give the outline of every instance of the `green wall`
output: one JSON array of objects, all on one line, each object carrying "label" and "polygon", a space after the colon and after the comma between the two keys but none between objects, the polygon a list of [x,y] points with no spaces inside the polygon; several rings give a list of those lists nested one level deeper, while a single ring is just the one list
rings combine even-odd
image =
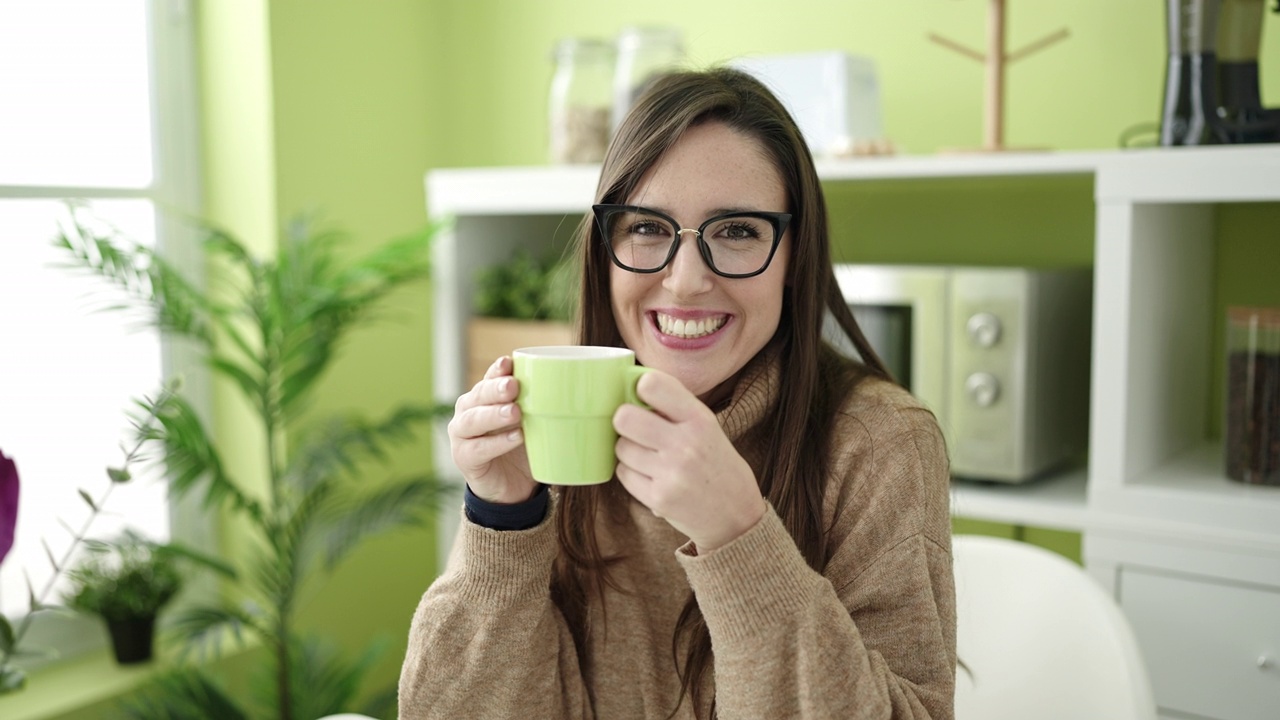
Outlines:
[{"label": "green wall", "polygon": [[[706,65],[740,54],[843,50],[871,57],[877,64],[885,133],[901,151],[918,154],[977,145],[981,138],[982,68],[926,40],[931,31],[982,48],[986,2],[943,0],[794,0],[790,2],[558,0],[219,0],[199,3],[205,201],[206,213],[266,253],[274,247],[275,227],[304,210],[350,232],[357,251],[424,225],[423,173],[434,167],[541,164],[545,157],[545,111],[553,42],[565,36],[613,37],[626,24],[668,24],[682,28],[693,64]],[[987,262],[1002,264],[1091,263],[1093,230],[1092,185],[1074,179],[839,184],[830,187],[837,260]],[[1164,0],[1079,0],[1067,4],[1010,0],[1009,46],[1014,49],[1065,26],[1071,39],[1009,68],[1006,144],[1063,150],[1113,148],[1125,129],[1158,120],[1164,61]],[[393,641],[377,673],[379,681],[395,681],[413,607],[434,574],[432,529],[423,529],[368,543],[322,588],[310,588],[303,621],[355,650],[377,635]],[[350,410],[377,416],[401,401],[430,401],[429,287],[421,286],[396,298],[387,323],[355,333],[317,398],[313,415]],[[1275,204],[1224,209],[1219,215],[1218,295],[1221,302],[1280,302],[1280,289],[1264,268],[1280,266],[1276,242],[1280,208]],[[246,413],[220,385],[215,402],[217,436],[243,445],[232,466],[251,473],[261,450],[246,442]],[[1263,59],[1264,101],[1280,106],[1280,16],[1267,18]],[[396,456],[390,470],[370,473],[369,482],[431,467],[426,441]],[[1027,538],[1078,558],[1079,536],[1027,529]],[[1015,529],[961,520],[956,530],[1010,535]],[[224,532],[228,549],[239,548],[234,524]]]}]

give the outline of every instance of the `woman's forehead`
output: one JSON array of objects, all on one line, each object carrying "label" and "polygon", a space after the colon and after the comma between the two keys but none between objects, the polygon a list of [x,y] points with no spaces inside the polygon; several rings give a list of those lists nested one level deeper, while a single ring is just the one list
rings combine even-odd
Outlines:
[{"label": "woman's forehead", "polygon": [[725,208],[750,208],[766,210],[783,210],[787,198],[781,176],[770,155],[755,137],[717,122],[691,126],[641,177],[635,188],[622,202],[666,211],[687,208],[706,210]]}]

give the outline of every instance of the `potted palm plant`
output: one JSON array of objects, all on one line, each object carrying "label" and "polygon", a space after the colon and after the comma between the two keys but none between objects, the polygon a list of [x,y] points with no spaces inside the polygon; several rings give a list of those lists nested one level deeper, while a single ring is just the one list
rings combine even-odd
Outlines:
[{"label": "potted palm plant", "polygon": [[299,629],[296,610],[309,593],[324,590],[324,576],[363,540],[383,531],[422,524],[446,489],[429,472],[372,483],[366,467],[368,461],[386,461],[390,447],[416,439],[415,429],[452,409],[428,405],[401,405],[379,420],[343,414],[303,423],[304,409],[348,332],[371,316],[388,294],[427,277],[431,229],[383,245],[360,258],[341,251],[343,236],[300,221],[289,225],[272,257],[257,257],[229,233],[208,227],[204,246],[211,270],[208,292],[181,274],[156,251],[120,235],[75,206],[57,239],[71,265],[101,277],[123,292],[120,308],[142,311],[168,335],[194,341],[213,370],[229,379],[258,416],[254,432],[260,432],[266,490],[255,493],[223,460],[223,451],[181,393],[143,406],[157,421],[145,435],[160,444],[159,456],[174,494],[202,493],[206,508],[238,515],[254,538],[237,562],[243,569],[230,591],[176,614],[171,627],[190,647],[217,657],[226,638],[255,637],[267,651],[269,666],[257,675],[272,680],[252,702],[219,690],[219,682],[199,671],[164,677],[154,697],[143,698],[144,716],[201,717],[215,697],[222,717],[312,718],[352,710],[380,716],[394,699],[394,689],[373,696],[382,702],[353,709],[363,672],[373,664],[368,654],[353,661],[329,650],[323,639]]}]

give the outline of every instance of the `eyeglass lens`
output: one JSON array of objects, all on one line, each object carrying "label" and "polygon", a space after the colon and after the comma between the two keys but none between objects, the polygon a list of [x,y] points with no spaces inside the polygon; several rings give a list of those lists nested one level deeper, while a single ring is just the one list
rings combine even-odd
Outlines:
[{"label": "eyeglass lens", "polygon": [[[729,274],[746,274],[758,271],[767,263],[774,245],[775,225],[768,219],[742,215],[733,215],[716,219],[702,228],[702,238],[710,252],[713,269]],[[618,261],[630,268],[642,271],[655,270],[662,267],[673,253],[673,246],[680,241],[676,228],[664,217],[640,211],[619,211],[608,215],[606,237]]]}]

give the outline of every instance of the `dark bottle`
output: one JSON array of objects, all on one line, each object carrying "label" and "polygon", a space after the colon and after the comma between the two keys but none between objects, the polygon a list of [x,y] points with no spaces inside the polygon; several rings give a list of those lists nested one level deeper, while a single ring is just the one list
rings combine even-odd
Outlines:
[{"label": "dark bottle", "polygon": [[1216,43],[1218,60],[1218,115],[1224,142],[1238,143],[1280,142],[1280,117],[1264,108],[1261,102],[1258,59],[1260,50],[1263,20],[1265,11],[1264,0],[1223,0]]}]

